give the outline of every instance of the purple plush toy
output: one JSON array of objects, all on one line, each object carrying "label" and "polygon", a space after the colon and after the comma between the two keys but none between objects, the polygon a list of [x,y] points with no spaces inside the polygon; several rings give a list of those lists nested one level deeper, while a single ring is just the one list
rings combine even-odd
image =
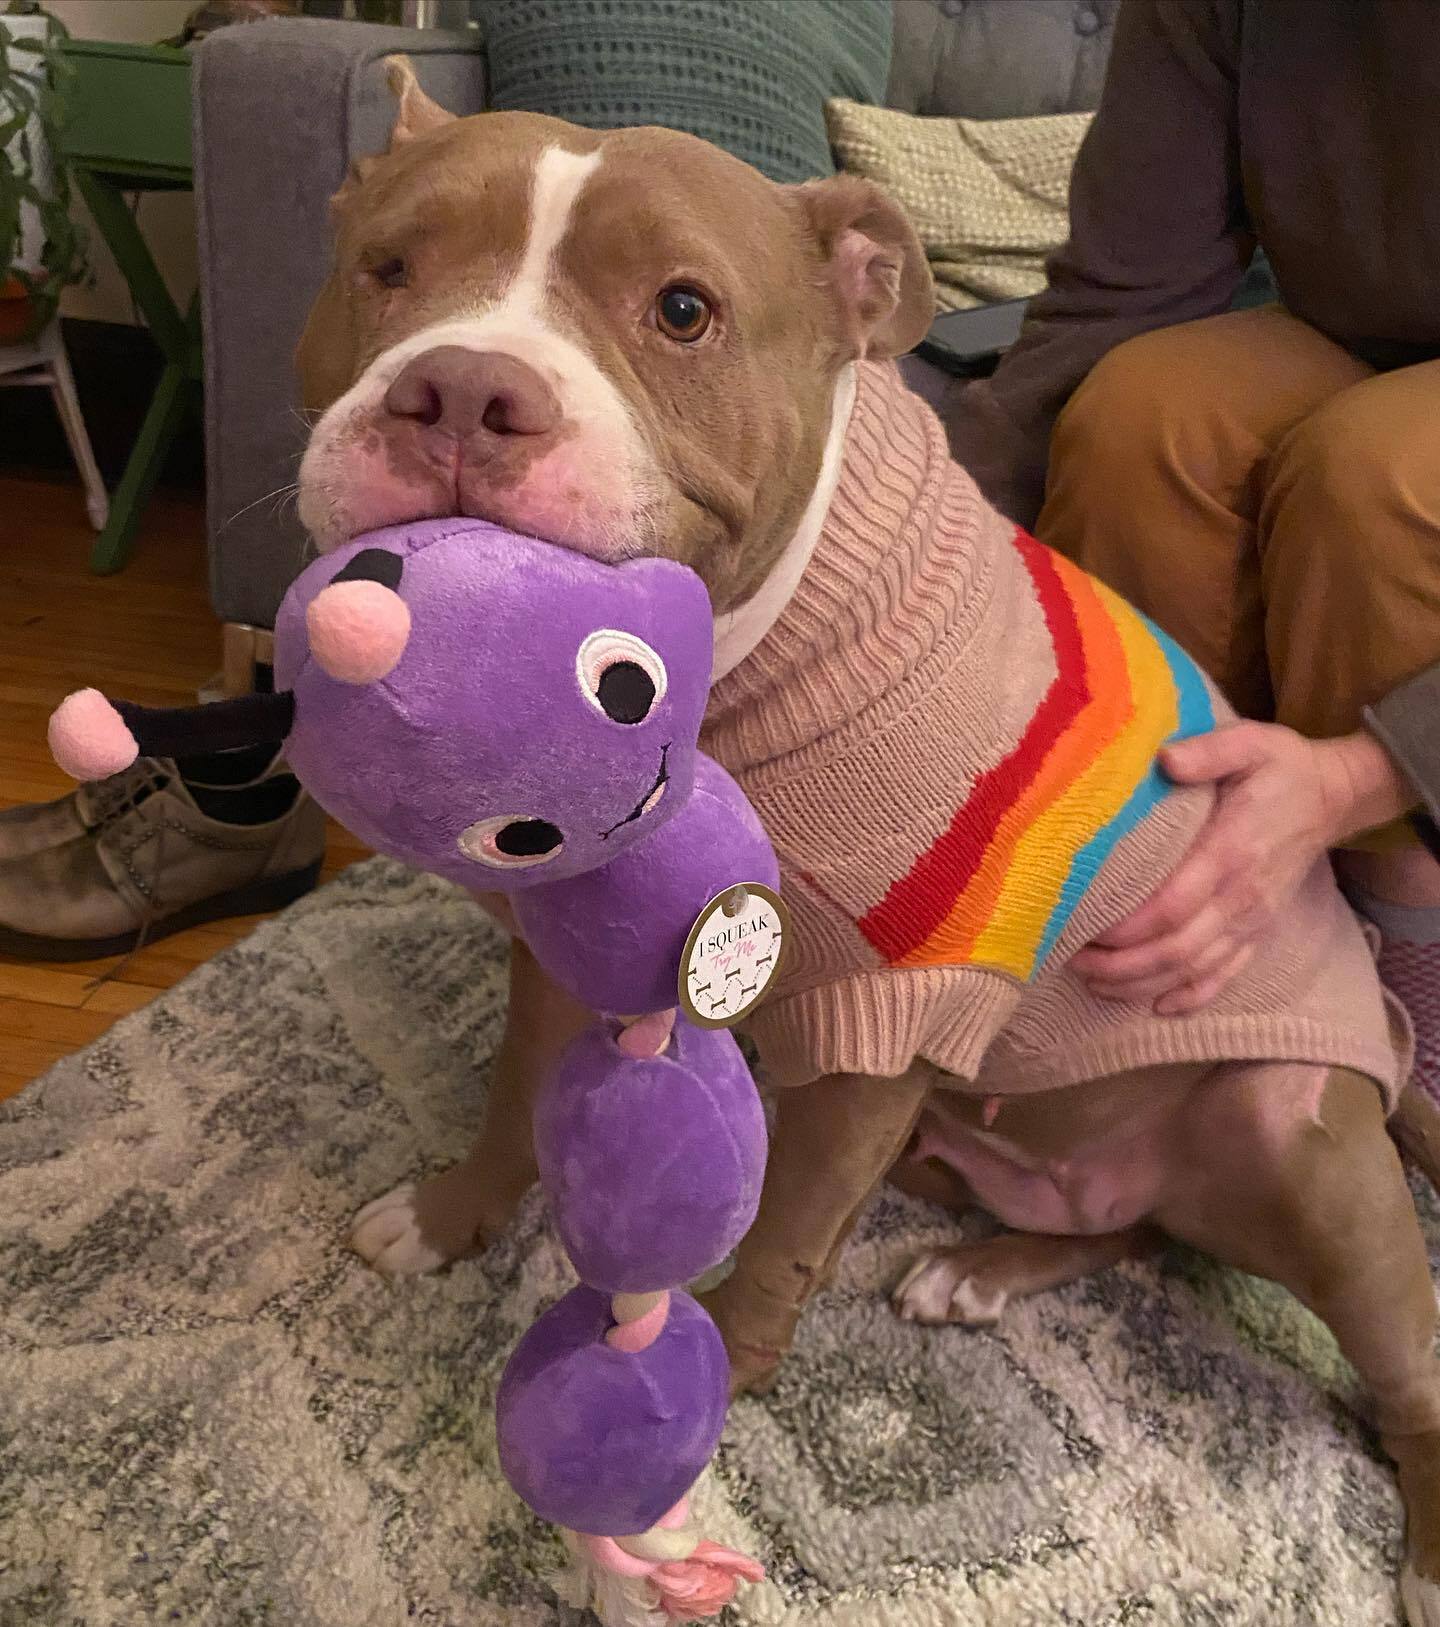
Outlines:
[{"label": "purple plush toy", "polygon": [[116,773],[141,751],[160,756],[284,738],[291,768],[320,803],[375,849],[478,890],[510,893],[521,932],[548,973],[601,1017],[569,1047],[536,1104],[535,1141],[541,1177],[560,1236],[581,1280],[523,1338],[503,1375],[497,1403],[500,1459],[511,1484],[536,1512],[564,1528],[574,1565],[569,1594],[614,1627],[648,1627],[715,1614],[758,1565],[701,1539],[689,1520],[688,1493],[717,1446],[727,1406],[728,1364],[716,1328],[682,1287],[722,1261],[748,1229],[757,1208],[767,1142],[755,1086],[727,1026],[772,983],[781,944],[775,856],[739,787],[697,748],[712,659],[710,602],[698,577],[671,562],[644,559],[612,567],[472,520],[444,520],[392,528],[355,541],[307,568],[284,599],[276,626],[276,694],[174,711],[139,708],[84,690],[64,701],[50,724],[55,758],[80,779]]}]

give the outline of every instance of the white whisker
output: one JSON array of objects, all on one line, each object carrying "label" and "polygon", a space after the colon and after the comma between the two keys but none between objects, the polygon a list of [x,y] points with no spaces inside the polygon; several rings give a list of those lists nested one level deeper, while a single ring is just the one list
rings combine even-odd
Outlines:
[{"label": "white whisker", "polygon": [[232,515],[220,526],[221,533],[242,516],[264,503],[276,498],[283,499],[287,496],[298,493],[298,482],[287,482],[257,498]]}]

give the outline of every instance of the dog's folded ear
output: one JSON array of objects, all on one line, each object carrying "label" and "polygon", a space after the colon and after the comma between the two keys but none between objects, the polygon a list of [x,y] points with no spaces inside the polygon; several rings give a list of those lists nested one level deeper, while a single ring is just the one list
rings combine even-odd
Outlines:
[{"label": "dog's folded ear", "polygon": [[390,139],[391,150],[416,137],[454,121],[456,116],[440,106],[421,88],[409,58],[403,55],[394,55],[385,60],[387,82],[398,103],[396,117]]},{"label": "dog's folded ear", "polygon": [[[409,58],[402,54],[385,58],[386,81],[397,101],[397,110],[388,145],[392,152],[415,137],[454,121],[456,117],[433,101],[420,86]],[[353,193],[364,183],[381,159],[382,154],[364,154],[352,160],[340,187],[331,200],[332,213],[339,213]]]},{"label": "dog's folded ear", "polygon": [[856,176],[841,175],[804,184],[792,189],[825,262],[829,286],[837,301],[845,337],[855,357],[886,358],[906,354],[926,335],[936,312],[933,280],[921,242],[904,211],[878,185]]}]

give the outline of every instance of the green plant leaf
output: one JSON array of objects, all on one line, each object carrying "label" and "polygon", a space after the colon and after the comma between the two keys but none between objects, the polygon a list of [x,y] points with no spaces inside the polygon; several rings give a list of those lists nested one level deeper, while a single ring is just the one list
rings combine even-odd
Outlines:
[{"label": "green plant leaf", "polygon": [[[33,295],[37,325],[50,318],[63,287],[85,279],[88,273],[85,237],[69,216],[70,188],[67,169],[57,161],[43,188],[37,181],[37,151],[32,138],[36,126],[53,156],[58,147],[57,136],[70,114],[76,70],[63,56],[62,46],[69,33],[54,16],[45,15],[45,34],[18,36],[0,20],[0,278],[13,273]],[[14,266],[20,243],[22,208],[27,205],[36,209],[42,239],[39,256],[40,274]]]}]

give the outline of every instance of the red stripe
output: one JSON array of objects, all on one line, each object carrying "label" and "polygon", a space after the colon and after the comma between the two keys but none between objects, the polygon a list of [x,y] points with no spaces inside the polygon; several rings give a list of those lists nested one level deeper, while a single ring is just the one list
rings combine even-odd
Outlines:
[{"label": "red stripe", "polygon": [[867,940],[893,965],[925,941],[941,925],[975,872],[1004,815],[1034,777],[1051,748],[1091,699],[1076,614],[1050,551],[1017,527],[1013,540],[1032,579],[1052,641],[1057,671],[1018,744],[1006,758],[980,776],[945,832],[914,863],[911,868],[858,923]]}]

